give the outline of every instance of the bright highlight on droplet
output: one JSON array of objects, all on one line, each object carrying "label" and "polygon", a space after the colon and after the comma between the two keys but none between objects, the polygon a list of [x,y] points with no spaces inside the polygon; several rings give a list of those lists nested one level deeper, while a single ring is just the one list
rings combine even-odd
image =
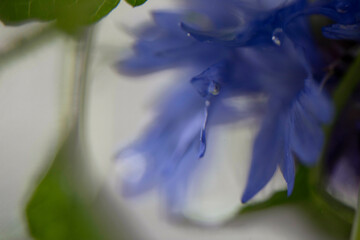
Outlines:
[{"label": "bright highlight on droplet", "polygon": [[272,40],[277,46],[281,46],[282,43],[281,39],[283,34],[283,30],[281,28],[277,28],[273,31]]},{"label": "bright highlight on droplet", "polygon": [[208,88],[208,92],[213,95],[215,96],[219,94],[220,92],[220,86],[219,84],[215,82],[211,82]]}]

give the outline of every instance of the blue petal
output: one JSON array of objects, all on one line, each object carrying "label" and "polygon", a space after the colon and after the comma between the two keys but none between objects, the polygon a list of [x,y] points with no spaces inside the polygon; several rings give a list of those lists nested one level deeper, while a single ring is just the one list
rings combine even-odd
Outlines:
[{"label": "blue petal", "polygon": [[206,131],[209,114],[209,110],[211,106],[211,98],[220,94],[221,83],[223,83],[227,73],[226,64],[225,60],[220,62],[213,65],[207,69],[199,75],[193,78],[192,78],[191,82],[201,96],[205,98],[204,120],[200,135],[200,143],[199,158],[202,158],[204,156],[206,149]]},{"label": "blue petal", "polygon": [[353,24],[358,20],[357,15],[360,9],[360,3],[356,0],[334,0],[330,1],[326,0],[327,1],[319,1],[315,2],[312,6],[305,10],[303,13],[308,14],[320,14],[328,17],[338,23],[345,24]]},{"label": "blue petal", "polygon": [[146,74],[147,73],[165,68],[174,66],[179,63],[185,59],[189,56],[193,56],[197,52],[193,50],[195,46],[193,42],[187,40],[181,39],[171,36],[164,36],[161,38],[150,41],[146,40],[140,40],[134,45],[135,55],[122,61],[118,62],[117,66],[120,72],[132,75]]},{"label": "blue petal", "polygon": [[220,91],[221,87],[221,85],[225,80],[227,77],[227,72],[226,63],[224,62],[220,62],[211,66],[199,75],[191,79],[191,82],[198,92],[202,97],[207,97],[213,95],[218,95]]},{"label": "blue petal", "polygon": [[295,177],[295,164],[292,152],[291,153],[290,138],[290,128],[289,123],[290,123],[287,119],[286,123],[288,124],[285,127],[285,132],[284,151],[284,155],[280,163],[280,168],[286,182],[287,182],[287,186],[288,196],[290,196],[292,192],[294,187]]},{"label": "blue petal", "polygon": [[178,210],[182,208],[186,201],[187,197],[187,191],[189,183],[191,179],[192,175],[199,163],[197,156],[197,144],[194,143],[187,151],[181,160],[181,164],[177,167],[176,171],[173,171],[171,177],[168,178],[166,182],[164,180],[162,189],[165,195],[164,195],[169,212],[173,212]]},{"label": "blue petal", "polygon": [[242,46],[246,45],[247,41],[250,38],[246,38],[246,31],[244,32],[244,36],[240,35],[239,37],[239,31],[234,29],[206,31],[196,29],[184,23],[181,23],[181,28],[186,32],[192,37],[201,42],[212,43],[216,43],[221,44],[227,46]]},{"label": "blue petal", "polygon": [[340,39],[351,40],[360,41],[360,23],[358,24],[348,25],[336,24],[330,25],[332,26],[324,27],[322,30],[324,36],[331,39]]},{"label": "blue petal", "polygon": [[179,27],[178,27],[182,19],[184,14],[179,13],[175,12],[163,11],[153,11],[152,14],[155,24],[162,29],[168,31],[166,32],[177,34],[181,33],[181,31]]},{"label": "blue petal", "polygon": [[328,123],[332,120],[333,114],[333,107],[331,101],[315,82],[311,79],[306,79],[304,89],[298,99],[299,102],[303,108],[311,114],[321,123]]},{"label": "blue petal", "polygon": [[181,26],[190,36],[201,42],[212,43],[228,47],[239,47],[261,45],[273,45],[272,36],[273,30],[276,28],[268,25],[264,22],[258,22],[252,23],[247,26],[241,26],[237,28],[223,29],[219,30],[207,31],[197,30],[186,24],[182,22]]},{"label": "blue petal", "polygon": [[285,158],[280,164],[280,168],[287,184],[287,194],[289,197],[292,193],[294,188],[295,178],[295,164],[294,159],[292,153],[288,152],[290,153],[285,152]]},{"label": "blue petal", "polygon": [[309,165],[313,165],[318,159],[320,155],[323,144],[324,135],[321,127],[319,123],[300,103],[296,101],[293,105],[292,110],[291,116],[292,126],[290,139],[292,148],[297,155],[303,163]]},{"label": "blue petal", "polygon": [[[252,11],[251,13],[247,13],[247,9],[242,5],[237,6],[239,9],[244,11],[247,18],[246,24],[238,20],[238,25],[234,27],[223,28],[211,30],[204,30],[196,29],[185,23],[181,24],[182,29],[195,39],[201,42],[215,43],[230,47],[236,47],[260,45],[272,45],[274,42],[273,36],[275,29],[281,29],[282,31],[286,21],[291,18],[291,16],[305,6],[305,1],[296,1],[292,4],[284,4],[283,6],[276,8],[271,11]],[[233,7],[237,7],[235,3]]]},{"label": "blue petal", "polygon": [[199,158],[201,158],[205,155],[206,149],[206,133],[209,116],[209,114],[210,104],[211,104],[209,100],[206,100],[205,103],[204,118],[203,123],[200,134],[200,143]]},{"label": "blue petal", "polygon": [[284,129],[285,123],[281,108],[276,104],[278,106],[271,106],[272,111],[263,121],[261,128],[255,140],[253,148],[253,152],[250,170],[246,187],[242,197],[242,202],[244,203],[251,199],[255,195],[267,184],[274,174],[279,163],[284,153]]},{"label": "blue petal", "polygon": [[224,56],[224,49],[218,49],[211,46],[201,44],[186,35],[180,28],[179,23],[184,14],[167,12],[156,12],[153,14],[155,25],[149,26],[143,29],[144,34],[140,34],[139,38],[133,47],[134,51],[134,55],[118,62],[116,66],[121,73],[132,75],[140,75],[167,68],[178,66],[181,64],[198,64],[202,65],[216,60],[220,56]]},{"label": "blue petal", "polygon": [[304,88],[300,93],[293,105],[291,111],[291,117],[292,125],[290,141],[291,139],[291,146],[302,162],[308,165],[313,165],[318,159],[322,150],[324,139],[324,134],[320,123],[327,123],[332,119],[333,113],[332,105],[324,93],[320,92],[319,88],[312,79],[306,79],[305,82]]},{"label": "blue petal", "polygon": [[[202,118],[201,112],[203,108],[203,99],[196,94],[190,86],[183,87],[179,86],[171,95],[160,109],[159,115],[155,120],[153,124],[141,139],[129,147],[130,151],[140,155],[144,160],[146,164],[144,174],[136,181],[125,181],[123,190],[126,195],[130,196],[142,193],[152,188],[157,185],[164,183],[170,179],[177,170],[183,163],[183,158],[195,143],[198,148],[199,144],[198,137],[200,133]],[[194,154],[192,159],[197,160],[198,158],[197,154]]]}]

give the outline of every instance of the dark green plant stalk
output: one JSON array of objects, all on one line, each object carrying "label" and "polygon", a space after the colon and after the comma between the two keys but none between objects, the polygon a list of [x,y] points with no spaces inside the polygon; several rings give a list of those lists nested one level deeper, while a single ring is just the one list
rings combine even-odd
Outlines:
[{"label": "dark green plant stalk", "polygon": [[72,40],[76,58],[73,76],[71,80],[72,86],[71,85],[72,92],[69,96],[71,99],[71,103],[63,114],[66,114],[66,120],[67,124],[61,130],[59,144],[59,149],[51,163],[50,167],[45,170],[46,174],[42,178],[31,196],[26,208],[26,216],[30,233],[36,240],[54,240],[79,239],[100,240],[105,239],[98,230],[92,216],[91,209],[88,202],[84,201],[87,190],[85,182],[87,177],[82,167],[84,158],[83,129],[86,86],[87,70],[89,59],[89,50],[91,45],[92,33],[92,29],[88,29],[78,35],[76,43]]},{"label": "dark green plant stalk", "polygon": [[[327,176],[324,172],[325,150],[324,151],[321,158],[321,160],[315,168],[311,170],[310,183],[313,187],[314,198],[317,205],[332,212],[344,221],[349,223],[349,224],[353,223],[354,215],[354,209],[345,205],[331,196],[325,190],[325,184],[324,182]],[[331,124],[324,129],[325,133],[325,137],[326,141],[324,149],[327,149],[329,146],[329,142],[332,132],[337,121],[344,108],[350,99],[353,95],[360,83],[360,53],[357,57],[346,73],[342,79],[339,85],[335,91],[333,95],[333,102],[335,107],[334,118]],[[360,234],[358,237],[360,240]]]},{"label": "dark green plant stalk", "polygon": [[[61,82],[67,90],[62,94],[63,100],[62,121],[58,151],[50,161],[50,165],[45,171],[37,186],[34,190],[26,207],[26,216],[30,233],[35,240],[70,240],[74,239],[85,240],[135,240],[134,232],[123,219],[121,214],[117,214],[117,206],[109,206],[110,203],[115,203],[109,197],[107,191],[102,191],[102,196],[94,198],[92,186],[92,177],[89,170],[89,157],[86,144],[85,128],[87,120],[86,115],[88,86],[89,84],[88,71],[92,46],[93,31],[91,27],[76,35],[76,40],[67,38],[72,59],[66,59],[67,70],[64,75],[67,81]],[[111,221],[116,221],[114,226]]]}]

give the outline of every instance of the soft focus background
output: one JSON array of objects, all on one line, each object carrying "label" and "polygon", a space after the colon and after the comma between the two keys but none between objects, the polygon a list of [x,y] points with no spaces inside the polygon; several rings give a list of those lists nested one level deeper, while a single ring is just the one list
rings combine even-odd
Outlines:
[{"label": "soft focus background", "polygon": [[[88,147],[91,157],[88,161],[92,174],[93,181],[91,185],[94,198],[111,198],[111,205],[106,205],[116,216],[119,211],[122,217],[146,240],[219,239],[274,239],[278,240],[315,239],[336,239],[327,234],[311,221],[311,216],[292,206],[279,207],[239,217],[230,221],[225,221],[230,217],[235,215],[240,206],[240,198],[248,168],[248,160],[253,135],[256,130],[256,123],[248,123],[216,128],[218,143],[209,142],[209,150],[206,157],[201,161],[211,161],[210,168],[202,170],[191,189],[190,201],[185,211],[186,216],[197,224],[187,221],[174,221],[165,215],[161,199],[155,191],[135,199],[123,199],[120,194],[119,180],[124,173],[125,165],[116,165],[113,157],[115,152],[128,144],[138,136],[152,117],[151,107],[170,85],[182,75],[187,82],[186,72],[178,69],[157,73],[138,79],[119,75],[115,69],[114,64],[117,59],[130,53],[132,38],[130,29],[140,23],[151,21],[150,10],[175,6],[175,1],[151,0],[148,4],[134,9],[127,4],[123,3],[96,26],[95,33],[96,37],[92,57],[92,66],[90,70],[91,85],[89,95],[87,112],[88,116],[87,131]],[[36,181],[53,156],[56,149],[60,128],[63,124],[60,114],[64,103],[63,78],[68,59],[67,43],[64,37],[57,35],[27,51],[20,56],[0,65],[0,234],[0,240],[21,240],[30,239],[27,232],[23,209]],[[37,23],[15,28],[0,26],[0,52],[12,45],[15,40],[35,31],[44,25]],[[264,191],[262,195],[268,195],[273,188],[281,187],[283,181],[279,175]]]}]

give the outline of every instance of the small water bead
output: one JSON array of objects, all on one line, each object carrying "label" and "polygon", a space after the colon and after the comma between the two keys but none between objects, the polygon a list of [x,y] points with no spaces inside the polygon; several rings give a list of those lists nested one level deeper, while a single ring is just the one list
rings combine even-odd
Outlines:
[{"label": "small water bead", "polygon": [[215,96],[219,94],[220,92],[220,84],[217,83],[212,81],[211,83],[210,81],[210,84],[208,88],[208,92],[213,95]]},{"label": "small water bead", "polygon": [[186,36],[191,37],[191,34],[189,33],[186,34],[188,35]]},{"label": "small water bead", "polygon": [[277,46],[281,46],[283,38],[284,38],[284,34],[282,28],[276,28],[273,32],[272,36],[272,40]]},{"label": "small water bead", "polygon": [[[211,104],[212,103],[208,100],[206,100],[205,103],[205,107],[209,107]],[[206,108],[206,110],[207,110],[207,109]]]},{"label": "small water bead", "polygon": [[336,6],[336,11],[339,13],[343,14],[348,12],[351,6],[351,4],[349,2],[345,1],[340,1]]}]

